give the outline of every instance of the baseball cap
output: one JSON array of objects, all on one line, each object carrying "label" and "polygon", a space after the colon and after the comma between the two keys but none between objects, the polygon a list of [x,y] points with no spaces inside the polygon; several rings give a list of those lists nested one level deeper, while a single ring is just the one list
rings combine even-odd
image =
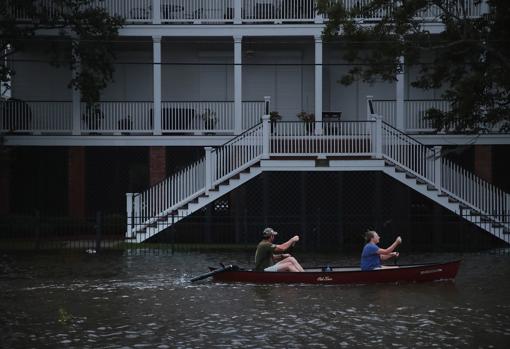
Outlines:
[{"label": "baseball cap", "polygon": [[269,227],[268,227],[264,229],[263,234],[264,237],[267,237],[271,235],[278,235],[278,233],[276,231]]}]

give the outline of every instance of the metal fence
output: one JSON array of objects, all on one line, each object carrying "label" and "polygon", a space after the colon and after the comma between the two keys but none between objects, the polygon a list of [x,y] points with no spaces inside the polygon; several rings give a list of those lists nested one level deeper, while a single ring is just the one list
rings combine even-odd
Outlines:
[{"label": "metal fence", "polygon": [[[508,250],[506,245],[492,236],[484,233],[466,220],[476,219],[480,224],[492,225],[490,217],[473,216],[468,213],[464,215],[465,221],[452,214],[437,215],[417,213],[410,216],[392,217],[399,222],[387,220],[378,223],[372,214],[353,214],[342,217],[323,212],[319,209],[313,210],[305,217],[298,215],[270,215],[263,217],[246,210],[237,215],[221,212],[221,208],[217,206],[190,217],[160,233],[154,238],[142,243],[124,239],[126,219],[137,221],[137,217],[98,214],[84,219],[74,219],[67,217],[47,217],[38,215],[0,218],[0,250],[21,251],[70,250],[93,254],[105,251],[148,251],[155,250],[164,251],[187,250],[222,250],[226,251],[245,250],[252,253],[261,238],[261,231],[268,225],[279,231],[278,242],[284,242],[295,234],[300,235],[300,241],[296,247],[298,251],[318,252],[335,251],[347,251],[354,252],[362,249],[363,243],[362,235],[368,229],[376,229],[382,237],[381,245],[390,244],[396,236],[401,235],[405,242],[401,247],[401,251],[428,251],[432,252],[459,251]],[[164,224],[156,221],[153,225]],[[503,234],[510,234],[507,230]]]}]

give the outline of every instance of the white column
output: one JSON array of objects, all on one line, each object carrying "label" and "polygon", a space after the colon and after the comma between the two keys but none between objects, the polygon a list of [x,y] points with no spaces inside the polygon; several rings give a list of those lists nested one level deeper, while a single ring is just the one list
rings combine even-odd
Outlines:
[{"label": "white column", "polygon": [[234,132],[236,135],[242,133],[242,68],[242,36],[234,36]]},{"label": "white column", "polygon": [[242,22],[242,17],[241,19],[242,13],[242,7],[241,9],[242,4],[242,0],[234,0],[234,24],[241,24]]},{"label": "white column", "polygon": [[152,0],[152,14],[153,24],[161,24],[161,0]]},{"label": "white column", "polygon": [[440,191],[441,191],[441,186],[442,178],[441,180],[442,171],[442,167],[441,146],[435,146],[434,149],[434,183],[436,188]]},{"label": "white column", "polygon": [[316,35],[314,39],[315,39],[315,120],[317,121],[315,129],[315,134],[322,134],[322,94],[323,72],[322,64],[323,62],[323,47],[322,38],[320,35]]},{"label": "white column", "polygon": [[270,105],[271,97],[269,96],[264,96],[264,114],[262,115],[270,115],[271,110],[270,109]]},{"label": "white column", "polygon": [[[81,117],[80,119],[81,111],[81,91],[73,87],[72,90],[72,135],[79,135],[81,132]],[[77,77],[80,71],[80,66],[79,57],[75,56],[76,62],[76,66],[72,71],[73,79]],[[73,55],[76,55],[73,48]]]},{"label": "white column", "polygon": [[396,128],[402,131],[405,131],[404,99],[405,87],[405,73],[404,58],[402,55],[400,58],[400,63],[402,67],[402,71],[396,75],[396,80],[397,78],[396,87]]},{"label": "white column", "polygon": [[153,135],[162,135],[161,126],[161,63],[161,36],[153,36]]}]

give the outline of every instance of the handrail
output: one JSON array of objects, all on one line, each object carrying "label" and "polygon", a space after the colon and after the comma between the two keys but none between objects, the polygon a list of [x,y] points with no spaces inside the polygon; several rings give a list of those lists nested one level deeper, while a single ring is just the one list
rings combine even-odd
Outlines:
[{"label": "handrail", "polygon": [[[149,195],[154,188],[162,186],[170,182],[172,178],[177,178],[192,170],[201,163],[204,163],[204,167],[206,160],[206,156],[202,156],[191,164],[183,168],[163,179],[157,182],[152,185],[147,189],[139,193],[134,193],[133,196],[135,198],[142,197],[144,194]],[[241,134],[237,136],[233,139],[223,145],[219,146],[219,148],[223,147],[227,145],[233,141],[237,140],[244,136],[250,132],[258,126],[260,127],[260,124],[258,124],[245,131]],[[185,202],[188,198],[192,198],[195,194],[201,191],[203,189],[195,191],[197,192],[191,193],[186,199],[180,200]],[[172,205],[161,212],[165,212],[171,209],[175,205]],[[205,191],[205,180],[203,188]]]},{"label": "handrail", "polygon": [[[403,100],[404,102],[409,101],[413,102],[424,101],[422,102],[429,101],[444,101],[446,102],[450,100],[444,99],[439,99],[435,98],[437,99],[405,99]],[[372,99],[372,101],[377,102],[396,102],[396,99]]]},{"label": "handrail", "polygon": [[433,146],[429,145],[427,145],[412,137],[405,133],[388,123],[384,121],[382,121],[383,125],[393,129],[393,130],[398,132],[403,136],[411,140],[416,143],[417,143],[423,146],[432,150],[433,150]]},{"label": "handrail", "polygon": [[214,148],[213,152],[214,151],[218,148],[220,148],[226,146],[231,143],[237,140],[245,135],[245,133],[247,133],[262,124],[262,122],[259,123],[245,130],[240,134],[231,139],[224,143],[220,145],[213,147]]},{"label": "handrail", "polygon": [[[310,154],[325,154],[368,155],[386,159],[429,184],[482,215],[489,216],[491,221],[508,226],[504,214],[510,207],[510,195],[438,154],[436,149],[420,142],[394,127],[380,120],[332,121],[316,121],[312,124],[336,125],[347,126],[338,128],[325,128],[316,133],[311,129],[290,127],[284,125],[301,124],[307,125],[302,121],[280,121],[282,129],[275,128],[270,135],[269,120],[266,119],[213,150],[207,150],[206,154],[190,165],[180,170],[141,193],[133,194],[133,205],[138,208],[146,219],[139,223],[142,228],[134,228],[135,232],[185,204],[219,184],[253,165],[270,154],[277,156],[282,155],[300,156]],[[353,144],[336,140],[358,140]],[[184,189],[174,183],[177,180],[183,183]],[[331,139],[336,142],[328,143]],[[363,127],[363,123],[370,127]],[[270,148],[266,151],[268,143]],[[175,196],[170,196],[176,191]]]},{"label": "handrail", "polygon": [[[468,207],[490,218],[495,222],[501,223],[508,227],[508,222],[505,222],[505,215],[510,209],[510,195],[501,189],[439,154],[429,146],[425,145],[392,126],[383,122],[384,127],[397,135],[400,141],[384,145],[388,147],[418,146],[418,149],[412,148],[410,153],[406,147],[389,153],[383,149],[384,156],[411,172],[417,175],[431,185],[433,185],[443,192],[446,193]],[[433,161],[423,158],[423,150],[433,152],[435,157]],[[398,143],[403,140],[405,143]],[[397,158],[393,157],[397,153]]]}]

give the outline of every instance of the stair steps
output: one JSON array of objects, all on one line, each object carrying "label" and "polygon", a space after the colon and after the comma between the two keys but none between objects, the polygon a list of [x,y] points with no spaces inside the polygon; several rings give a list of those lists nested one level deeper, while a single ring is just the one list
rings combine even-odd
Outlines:
[{"label": "stair steps", "polygon": [[[498,216],[488,216],[483,212],[492,212],[501,206],[501,201],[496,202],[499,206],[485,206],[487,200],[474,201],[448,184],[454,178],[459,178],[466,183],[479,183],[479,179],[441,158],[435,158],[430,149],[418,143],[409,136],[382,123],[379,130],[379,139],[390,144],[394,136],[395,142],[391,146],[374,151],[378,146],[374,139],[370,139],[372,150],[362,154],[354,153],[349,150],[332,154],[316,154],[316,142],[307,147],[301,147],[297,154],[285,152],[286,146],[278,153],[256,153],[263,148],[261,133],[264,129],[261,124],[249,130],[209,153],[223,158],[217,162],[219,180],[212,176],[208,177],[210,182],[194,190],[165,210],[142,222],[129,233],[129,228],[125,240],[142,242],[175,224],[226,194],[266,171],[381,171],[484,230],[505,241],[510,244],[510,224]],[[208,159],[204,157],[171,179],[177,181],[179,175],[192,173],[197,178],[205,178],[207,173],[214,173]],[[246,156],[250,152],[236,153],[237,146],[248,147],[253,145],[252,152],[257,155]],[[145,192],[144,200],[156,196],[149,190]],[[507,194],[490,187],[490,193],[495,192],[500,196]],[[174,182],[168,182],[161,190],[168,190]],[[277,143],[268,138],[269,149]],[[486,190],[491,184],[484,184],[478,190]],[[366,128],[364,124],[360,136],[366,136]],[[312,139],[322,135],[310,135],[305,138]],[[192,179],[175,183],[189,184]],[[219,168],[226,162],[232,167]],[[302,135],[298,135],[299,139],[299,145],[303,140]],[[443,170],[449,171],[445,175],[441,174]],[[327,142],[333,141],[329,135]],[[392,149],[399,150],[392,153]],[[247,143],[242,143],[245,138]]]}]

